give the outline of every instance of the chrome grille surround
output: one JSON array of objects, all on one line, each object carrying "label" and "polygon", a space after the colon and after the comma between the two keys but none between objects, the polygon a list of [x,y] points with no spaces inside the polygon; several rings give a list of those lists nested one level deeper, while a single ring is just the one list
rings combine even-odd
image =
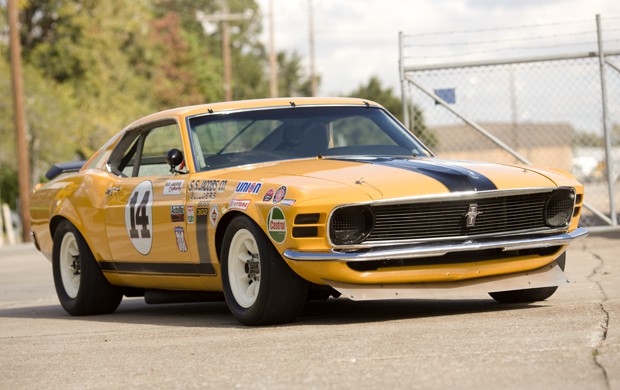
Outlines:
[{"label": "chrome grille surround", "polygon": [[[348,248],[353,249],[421,242],[492,237],[504,237],[536,233],[541,234],[562,232],[566,231],[568,226],[552,228],[546,224],[544,215],[546,202],[558,188],[554,187],[464,192],[393,199],[343,205],[334,209],[328,219],[328,226],[331,226],[332,216],[336,209],[363,204],[370,206],[375,216],[375,224],[372,231],[364,241],[355,245],[335,245],[328,236],[330,244],[337,248],[344,249]],[[472,204],[476,204],[478,213],[474,227],[467,227],[466,216]]]}]

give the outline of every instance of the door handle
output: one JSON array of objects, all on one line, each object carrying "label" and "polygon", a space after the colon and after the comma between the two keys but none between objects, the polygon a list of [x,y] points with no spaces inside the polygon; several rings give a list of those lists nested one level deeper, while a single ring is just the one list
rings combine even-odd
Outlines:
[{"label": "door handle", "polygon": [[106,190],[105,194],[108,196],[112,194],[121,190],[121,188],[119,187],[111,187],[107,189]]}]

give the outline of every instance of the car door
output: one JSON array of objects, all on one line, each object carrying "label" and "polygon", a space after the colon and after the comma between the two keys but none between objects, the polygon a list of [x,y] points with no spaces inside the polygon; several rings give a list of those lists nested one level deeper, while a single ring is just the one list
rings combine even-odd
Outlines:
[{"label": "car door", "polygon": [[182,144],[178,125],[173,121],[167,121],[128,131],[111,156],[108,164],[109,170],[118,177],[107,190],[105,213],[106,230],[115,270],[123,273],[170,274],[183,273],[176,265],[192,262],[186,239],[185,208],[187,185],[187,175],[178,172],[172,172],[166,161],[167,152],[174,148],[182,150]]}]

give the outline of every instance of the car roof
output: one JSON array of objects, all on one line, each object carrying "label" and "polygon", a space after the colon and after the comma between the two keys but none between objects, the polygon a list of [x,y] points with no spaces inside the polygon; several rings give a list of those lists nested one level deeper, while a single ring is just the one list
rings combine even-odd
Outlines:
[{"label": "car roof", "polygon": [[144,124],[151,123],[155,121],[171,118],[178,118],[196,115],[204,113],[216,113],[226,111],[233,111],[263,108],[278,108],[296,106],[339,105],[350,105],[383,107],[377,103],[369,100],[357,98],[308,97],[289,97],[287,98],[257,99],[204,104],[174,108],[152,114],[135,121],[126,127],[126,129],[134,128]]}]

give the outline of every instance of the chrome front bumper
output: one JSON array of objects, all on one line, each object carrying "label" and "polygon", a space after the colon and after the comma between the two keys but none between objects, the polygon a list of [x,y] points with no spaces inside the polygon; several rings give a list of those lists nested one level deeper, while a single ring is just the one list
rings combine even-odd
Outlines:
[{"label": "chrome front bumper", "polygon": [[288,249],[282,254],[288,259],[296,261],[338,261],[347,262],[404,259],[440,256],[450,253],[476,251],[490,249],[501,249],[505,251],[540,248],[566,245],[587,236],[589,232],[584,228],[577,228],[573,232],[532,237],[487,239],[483,240],[471,240],[440,242],[432,242],[355,250],[332,250],[328,252],[304,252]]}]

